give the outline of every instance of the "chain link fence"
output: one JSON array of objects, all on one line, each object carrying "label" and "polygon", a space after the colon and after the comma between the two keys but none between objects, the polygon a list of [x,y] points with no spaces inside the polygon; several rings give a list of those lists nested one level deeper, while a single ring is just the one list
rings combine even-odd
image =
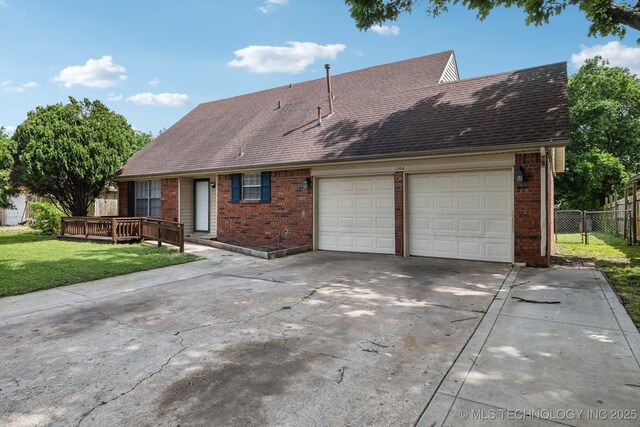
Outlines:
[{"label": "chain link fence", "polygon": [[574,210],[555,211],[555,241],[558,243],[584,243],[584,214],[582,211]]},{"label": "chain link fence", "polygon": [[631,213],[629,210],[581,211],[573,210],[559,210],[555,212],[555,242],[560,243],[609,244],[615,239],[619,244],[619,239],[623,239],[629,237],[630,217]]}]

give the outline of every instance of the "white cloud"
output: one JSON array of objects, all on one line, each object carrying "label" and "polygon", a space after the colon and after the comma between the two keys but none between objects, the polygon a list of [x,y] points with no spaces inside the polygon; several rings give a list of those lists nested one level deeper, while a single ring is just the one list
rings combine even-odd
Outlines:
[{"label": "white cloud", "polygon": [[628,68],[635,74],[640,75],[640,47],[626,46],[617,41],[612,41],[604,45],[598,44],[590,47],[581,45],[580,52],[571,55],[571,62],[574,67],[578,68],[583,65],[586,60],[598,56],[608,60],[611,66],[624,67]]},{"label": "white cloud", "polygon": [[398,36],[400,33],[400,27],[395,25],[388,26],[384,25],[375,25],[370,28],[370,30],[380,35],[385,36]]},{"label": "white cloud", "polygon": [[125,74],[126,69],[122,66],[113,63],[111,56],[106,55],[99,59],[89,59],[85,65],[68,66],[59,72],[61,73],[52,80],[63,83],[66,88],[70,88],[75,85],[81,85],[93,88],[104,88],[113,86],[127,78]]},{"label": "white cloud", "polygon": [[114,102],[118,102],[122,101],[123,97],[121,94],[118,94],[111,92],[106,100]]},{"label": "white cloud", "polygon": [[2,126],[0,126],[0,127],[4,127],[5,131],[9,136],[13,135],[16,129],[16,126],[6,125]]},{"label": "white cloud", "polygon": [[135,104],[144,106],[148,105],[169,106],[181,106],[186,105],[189,101],[189,96],[185,94],[175,93],[165,93],[155,94],[148,92],[144,93],[140,93],[129,97],[126,100]]},{"label": "white cloud", "polygon": [[267,14],[272,12],[276,10],[280,7],[289,5],[288,4],[288,0],[266,0],[266,1],[263,6],[259,7],[259,9],[262,13]]},{"label": "white cloud", "polygon": [[155,78],[155,79],[148,81],[148,85],[154,87],[158,85],[160,81],[158,78]]},{"label": "white cloud", "polygon": [[342,44],[335,44],[321,45],[310,42],[287,42],[285,46],[280,47],[274,46],[249,46],[234,52],[237,58],[226,64],[232,67],[247,68],[251,71],[257,73],[266,73],[277,72],[294,74],[304,71],[308,66],[320,59],[334,60],[338,54],[344,51],[346,46]]},{"label": "white cloud", "polygon": [[22,93],[29,89],[35,89],[41,87],[38,83],[34,81],[28,82],[20,85],[16,85],[11,82],[11,80],[4,80],[1,85],[6,91],[13,92]]}]

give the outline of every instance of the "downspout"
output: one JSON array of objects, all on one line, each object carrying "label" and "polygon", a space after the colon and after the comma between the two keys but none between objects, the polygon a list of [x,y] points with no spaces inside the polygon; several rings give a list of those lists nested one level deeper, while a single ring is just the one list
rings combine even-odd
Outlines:
[{"label": "downspout", "polygon": [[540,147],[540,189],[541,193],[540,202],[541,244],[540,251],[540,256],[546,256],[547,238],[547,213],[546,180],[546,147]]}]

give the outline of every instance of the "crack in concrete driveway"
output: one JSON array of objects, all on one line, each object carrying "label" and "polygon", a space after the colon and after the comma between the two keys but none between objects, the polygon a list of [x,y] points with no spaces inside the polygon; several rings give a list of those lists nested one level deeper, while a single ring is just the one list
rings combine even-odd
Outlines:
[{"label": "crack in concrete driveway", "polygon": [[[259,262],[117,294],[92,299],[23,316],[6,317],[0,324],[0,356],[5,363],[0,368],[0,424],[9,426],[32,425],[313,425],[317,424],[368,425],[413,424],[482,317],[512,266],[502,264],[321,252],[314,252],[267,262]],[[377,353],[362,351],[364,343],[378,343]],[[457,320],[470,317],[469,312],[479,313],[477,319]]]}]

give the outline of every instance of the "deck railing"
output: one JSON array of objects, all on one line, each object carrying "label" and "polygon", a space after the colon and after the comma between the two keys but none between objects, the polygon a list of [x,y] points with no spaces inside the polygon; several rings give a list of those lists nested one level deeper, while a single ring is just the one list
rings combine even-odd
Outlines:
[{"label": "deck railing", "polygon": [[181,223],[153,218],[139,217],[62,217],[61,222],[61,230],[60,237],[85,240],[104,241],[109,241],[113,243],[133,241],[153,240],[157,241],[159,246],[165,243],[180,247],[180,252],[184,252],[184,225]]}]

